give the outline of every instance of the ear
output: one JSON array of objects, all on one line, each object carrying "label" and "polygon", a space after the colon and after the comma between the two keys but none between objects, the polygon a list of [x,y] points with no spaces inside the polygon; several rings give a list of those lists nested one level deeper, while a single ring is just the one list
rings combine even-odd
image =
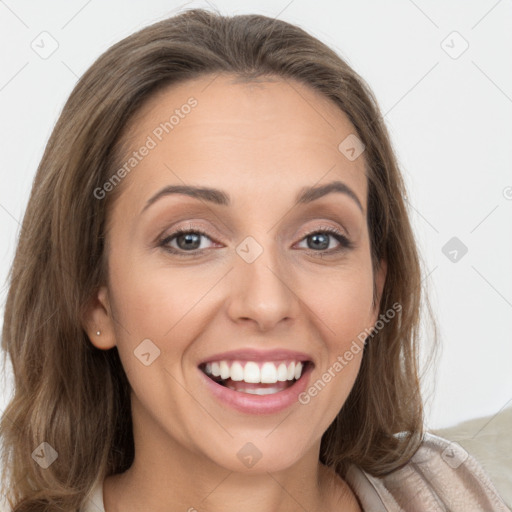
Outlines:
[{"label": "ear", "polygon": [[386,260],[382,259],[379,262],[379,266],[374,278],[375,283],[374,287],[376,296],[375,299],[375,303],[372,310],[372,326],[377,322],[384,285],[386,280],[387,270],[387,264]]},{"label": "ear", "polygon": [[99,349],[106,350],[112,348],[116,345],[116,341],[112,315],[108,295],[108,291],[106,286],[101,286],[98,291],[90,300],[86,308],[82,319],[84,328],[92,344]]}]

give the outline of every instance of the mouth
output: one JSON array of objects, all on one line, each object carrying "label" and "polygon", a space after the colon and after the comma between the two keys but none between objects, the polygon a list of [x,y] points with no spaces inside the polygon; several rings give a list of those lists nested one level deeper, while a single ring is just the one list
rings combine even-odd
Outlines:
[{"label": "mouth", "polygon": [[229,360],[208,361],[199,365],[199,369],[214,382],[219,385],[240,393],[256,395],[270,395],[279,393],[291,387],[305,375],[313,364],[311,360],[296,360],[288,359],[276,361],[257,361]]}]

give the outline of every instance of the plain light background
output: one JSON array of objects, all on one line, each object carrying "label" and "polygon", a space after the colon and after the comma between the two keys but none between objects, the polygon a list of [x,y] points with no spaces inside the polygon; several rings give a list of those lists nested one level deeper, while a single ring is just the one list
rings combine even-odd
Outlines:
[{"label": "plain light background", "polygon": [[[473,417],[495,415],[512,404],[512,337],[510,327],[512,316],[512,56],[512,1],[504,0],[454,2],[398,0],[393,2],[316,0],[179,2],[158,0],[134,1],[47,1],[38,4],[22,0],[0,0],[0,179],[0,296],[2,317],[7,289],[6,280],[35,172],[46,143],[61,110],[78,77],[113,43],[147,25],[190,7],[216,8],[224,14],[258,13],[295,23],[334,49],[368,82],[379,102],[408,187],[411,217],[424,262],[425,280],[438,322],[441,348],[435,373],[429,373],[424,385],[428,428],[442,428]],[[12,391],[9,374],[0,402],[2,411]],[[428,326],[424,326],[423,337],[428,342]]]}]

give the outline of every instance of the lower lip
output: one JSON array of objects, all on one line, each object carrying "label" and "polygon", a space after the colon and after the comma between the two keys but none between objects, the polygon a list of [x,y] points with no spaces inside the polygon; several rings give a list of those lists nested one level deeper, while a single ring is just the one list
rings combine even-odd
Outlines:
[{"label": "lower lip", "polygon": [[222,385],[217,383],[207,376],[202,370],[198,369],[209,390],[219,401],[242,413],[253,414],[259,415],[277,413],[289,407],[294,403],[299,401],[298,397],[306,388],[308,384],[313,365],[309,363],[306,368],[300,379],[294,382],[293,385],[282,391],[273,394],[265,395],[257,395],[235,391]]}]

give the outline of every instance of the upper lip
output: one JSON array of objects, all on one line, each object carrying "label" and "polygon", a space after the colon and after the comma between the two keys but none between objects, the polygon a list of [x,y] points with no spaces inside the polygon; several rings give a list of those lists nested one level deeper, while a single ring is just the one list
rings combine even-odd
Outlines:
[{"label": "upper lip", "polygon": [[238,360],[259,362],[264,361],[277,361],[286,359],[300,361],[313,361],[312,357],[307,353],[283,349],[263,350],[249,348],[245,349],[240,349],[214,354],[201,360],[198,365],[213,361],[228,360]]}]

